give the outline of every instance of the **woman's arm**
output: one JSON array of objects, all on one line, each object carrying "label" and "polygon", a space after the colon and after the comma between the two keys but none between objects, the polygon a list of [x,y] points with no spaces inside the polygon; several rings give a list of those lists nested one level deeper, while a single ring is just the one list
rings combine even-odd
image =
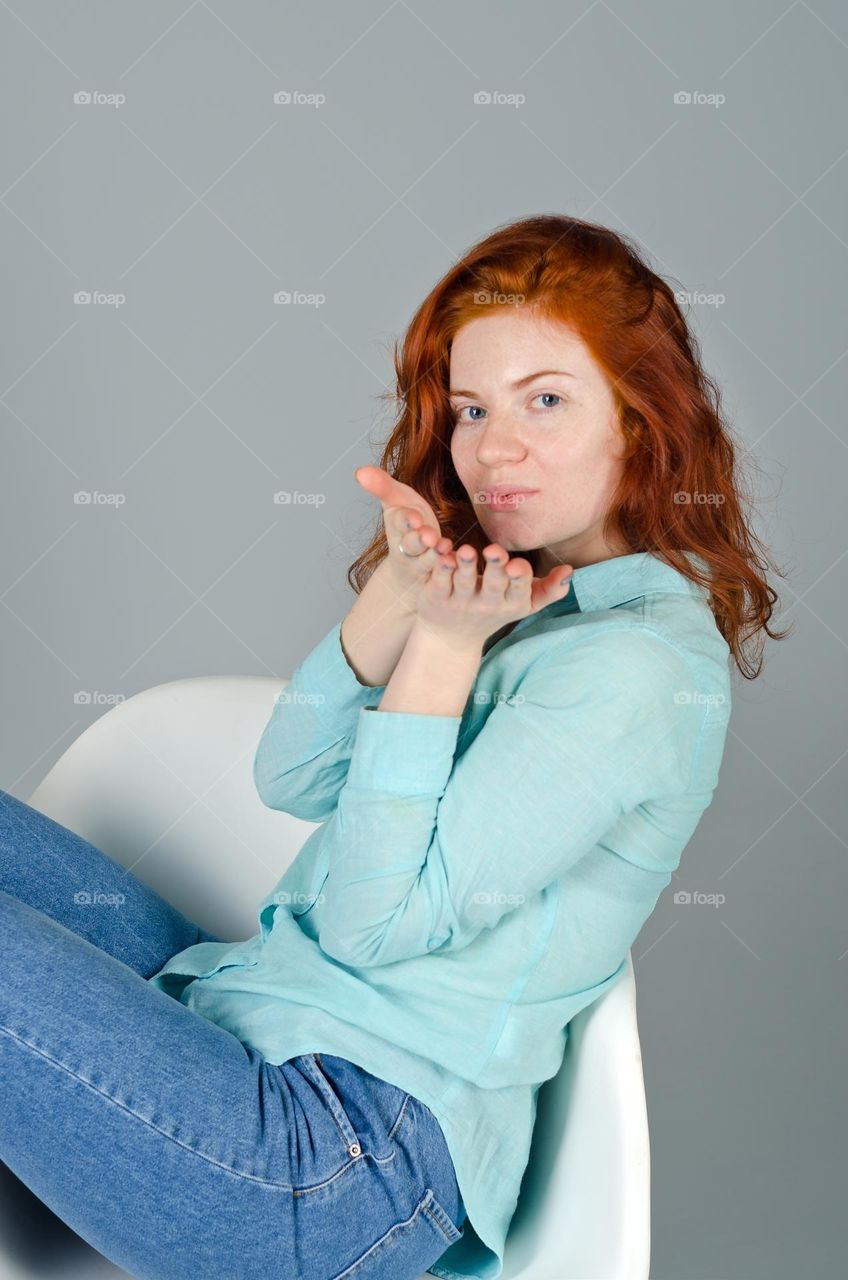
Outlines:
[{"label": "woman's arm", "polygon": [[409,638],[416,616],[415,602],[419,583],[411,583],[394,570],[394,563],[388,556],[377,567],[342,622],[340,637],[346,659],[359,682],[368,686],[384,688],[392,675]]},{"label": "woman's arm", "polygon": [[[673,869],[710,796],[686,794],[706,710],[695,701],[681,702],[674,693],[691,686],[691,673],[675,648],[642,627],[616,627],[606,633],[568,636],[545,661],[532,664],[512,699],[498,701],[471,744],[454,764],[461,715],[365,708],[361,710],[349,769],[335,812],[323,833],[329,863],[318,941],[327,954],[350,966],[375,966],[430,952],[441,946],[460,947],[560,877],[611,833],[620,818],[650,799],[674,797],[679,815],[642,855],[661,874]],[[408,680],[412,689],[433,679],[431,647],[423,640],[410,654],[410,670],[398,667],[383,699]],[[459,710],[463,682],[457,669],[448,677],[447,662],[437,679],[453,682],[453,701],[431,684],[427,702],[438,694],[442,706]]]},{"label": "woman's arm", "polygon": [[[388,551],[340,624],[336,624],[300,665],[278,699],[263,732],[253,762],[253,781],[264,804],[308,820],[323,821],[331,814],[347,774],[359,710],[368,703],[376,705],[406,645],[415,618],[418,592],[434,566],[452,546],[450,539],[441,536],[433,509],[411,488],[374,466],[363,466],[354,471],[359,484],[381,502]],[[397,554],[402,545],[406,555]]]},{"label": "woman's arm", "polygon": [[411,627],[405,647],[393,670],[377,709],[379,714],[393,711],[434,715],[442,717],[462,717],[478,672],[482,654],[482,642],[450,644],[440,635],[416,620]]},{"label": "woman's arm", "polygon": [[383,561],[375,570],[343,621],[334,625],[300,665],[276,701],[257,748],[253,764],[253,779],[263,804],[307,820],[323,821],[331,814],[347,774],[359,710],[367,705],[377,706],[407,642],[415,617],[409,585]]}]

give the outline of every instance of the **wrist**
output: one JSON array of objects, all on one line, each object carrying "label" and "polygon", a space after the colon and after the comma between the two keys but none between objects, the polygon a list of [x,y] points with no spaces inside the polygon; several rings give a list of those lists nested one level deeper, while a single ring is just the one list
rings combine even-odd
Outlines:
[{"label": "wrist", "polygon": [[398,711],[447,716],[462,716],[479,670],[482,644],[442,632],[416,618],[402,655],[379,704],[379,711]]},{"label": "wrist", "polygon": [[463,669],[474,663],[478,665],[481,659],[484,641],[483,637],[471,637],[459,634],[455,630],[441,629],[416,615],[410,634],[410,641],[418,651],[427,653],[453,666]]},{"label": "wrist", "polygon": [[387,555],[380,563],[368,581],[375,581],[387,604],[397,616],[412,623],[416,616],[417,595],[421,585],[419,581],[411,582],[400,564],[396,567],[391,555]]}]

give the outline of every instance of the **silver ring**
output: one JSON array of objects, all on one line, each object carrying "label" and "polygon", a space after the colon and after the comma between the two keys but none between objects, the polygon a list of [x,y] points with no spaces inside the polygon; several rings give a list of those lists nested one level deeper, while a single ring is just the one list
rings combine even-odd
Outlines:
[{"label": "silver ring", "polygon": [[414,555],[410,553],[406,552],[402,545],[402,540],[398,542],[397,549],[399,553],[407,558],[418,558],[425,553],[421,552]]}]

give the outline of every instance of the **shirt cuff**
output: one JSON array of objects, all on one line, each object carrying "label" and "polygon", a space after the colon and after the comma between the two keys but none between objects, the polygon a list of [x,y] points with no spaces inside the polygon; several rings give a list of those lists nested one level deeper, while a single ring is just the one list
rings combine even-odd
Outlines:
[{"label": "shirt cuff", "polygon": [[357,730],[347,780],[349,786],[407,796],[419,794],[442,794],[452,771],[459,730],[463,717],[396,711],[381,711],[375,706],[362,706],[359,711]]},{"label": "shirt cuff", "polygon": [[310,695],[316,698],[315,708],[320,720],[327,721],[321,710],[326,706],[331,710],[330,723],[337,724],[335,709],[345,707],[355,712],[363,703],[378,703],[387,685],[367,685],[360,682],[349,663],[341,645],[340,634],[342,623],[340,619],[317,644],[298,667],[284,693]]}]

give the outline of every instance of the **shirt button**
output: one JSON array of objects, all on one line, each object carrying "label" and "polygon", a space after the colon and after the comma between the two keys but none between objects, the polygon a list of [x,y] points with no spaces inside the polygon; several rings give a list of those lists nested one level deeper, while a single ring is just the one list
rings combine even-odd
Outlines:
[{"label": "shirt button", "polygon": [[355,1157],[361,1155],[361,1147],[358,1143],[354,1143],[348,1147],[350,1155]]}]

